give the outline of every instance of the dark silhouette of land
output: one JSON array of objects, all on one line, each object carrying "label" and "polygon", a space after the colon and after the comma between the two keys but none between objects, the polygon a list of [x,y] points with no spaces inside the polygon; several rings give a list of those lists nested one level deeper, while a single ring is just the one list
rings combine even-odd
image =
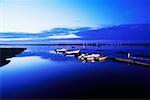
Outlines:
[{"label": "dark silhouette of land", "polygon": [[6,59],[14,57],[18,54],[19,54],[25,50],[27,49],[25,48],[0,48],[0,67],[1,67],[9,63],[11,61]]}]

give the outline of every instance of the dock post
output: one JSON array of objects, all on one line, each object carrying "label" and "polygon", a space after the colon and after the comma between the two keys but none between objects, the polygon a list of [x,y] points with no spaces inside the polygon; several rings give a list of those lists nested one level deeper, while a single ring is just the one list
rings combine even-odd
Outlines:
[{"label": "dock post", "polygon": [[128,58],[131,58],[131,54],[129,52],[128,54]]}]

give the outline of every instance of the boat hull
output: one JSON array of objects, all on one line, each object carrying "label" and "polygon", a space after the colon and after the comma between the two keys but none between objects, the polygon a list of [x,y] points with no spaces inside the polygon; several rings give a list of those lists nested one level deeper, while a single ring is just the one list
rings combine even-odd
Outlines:
[{"label": "boat hull", "polygon": [[79,51],[81,50],[78,50],[74,51],[65,51],[65,54],[68,55],[75,55],[81,52]]}]

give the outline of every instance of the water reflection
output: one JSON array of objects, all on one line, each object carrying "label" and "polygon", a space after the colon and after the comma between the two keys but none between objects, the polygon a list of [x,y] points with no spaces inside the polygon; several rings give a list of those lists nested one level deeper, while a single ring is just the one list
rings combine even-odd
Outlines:
[{"label": "water reflection", "polygon": [[25,50],[27,49],[25,48],[0,48],[0,67],[1,67],[9,63],[11,61],[9,60],[7,59],[10,58],[17,56],[16,55],[21,53]]},{"label": "water reflection", "polygon": [[48,60],[55,62],[63,62],[66,61],[64,62],[68,61],[66,62],[76,61],[75,57],[73,56],[75,55],[71,55],[67,56],[66,55],[57,53],[53,50],[38,51],[34,51],[30,50],[32,51],[27,51],[22,53],[22,54],[16,56],[19,57],[27,57],[34,56],[38,56],[43,59]]},{"label": "water reflection", "polygon": [[[130,47],[121,47],[113,49],[109,49],[96,47],[85,47],[87,48],[79,47],[74,47],[79,49],[83,52],[85,52],[89,54],[100,54],[104,56],[114,57],[118,57],[127,59],[128,57],[128,53],[132,54],[132,56],[137,58],[138,57],[138,60],[146,62],[149,62],[149,58],[150,56],[148,52],[148,49],[150,48],[145,48],[143,47],[131,49]],[[31,48],[27,47],[29,48],[24,52],[16,56],[18,57],[22,57],[35,56],[39,56],[41,58],[47,60],[45,59],[50,60],[56,62],[62,62],[67,61],[69,62],[78,61],[75,57],[71,56],[65,56],[65,55],[61,53],[62,54],[56,53],[54,50],[59,47],[55,47],[49,46],[44,47],[42,46],[38,47],[39,46],[35,47],[29,47]],[[71,49],[68,47],[64,47],[66,46],[62,47],[63,48]],[[141,56],[138,56],[139,54]]]},{"label": "water reflection", "polygon": [[[62,54],[58,54],[53,50],[58,47],[46,46],[35,46],[25,47],[28,49],[24,51],[24,49],[20,50],[20,48],[25,48],[23,46],[16,49],[22,54],[18,54],[15,53],[14,58],[10,59],[11,63],[2,68],[1,69],[0,74],[2,75],[1,82],[1,93],[2,99],[15,98],[24,98],[22,97],[31,98],[64,98],[75,98],[110,97],[146,97],[149,92],[148,88],[150,83],[149,81],[150,73],[149,68],[145,67],[139,67],[135,65],[131,65],[129,64],[116,62],[111,60],[107,60],[103,62],[96,62],[92,63],[86,62],[86,64],[81,63],[74,57],[70,56],[66,56]],[[128,56],[125,54],[121,54],[121,55],[115,52],[119,51],[130,52],[133,54],[142,54],[149,50],[142,47],[140,47],[141,49],[133,48],[129,49],[116,48],[114,49],[109,49],[90,47],[85,48],[79,48],[83,51],[90,53],[94,52],[95,53],[100,53],[104,55],[116,56],[117,57]],[[7,51],[7,52],[16,52],[16,50]],[[11,54],[6,54],[9,55]]]}]

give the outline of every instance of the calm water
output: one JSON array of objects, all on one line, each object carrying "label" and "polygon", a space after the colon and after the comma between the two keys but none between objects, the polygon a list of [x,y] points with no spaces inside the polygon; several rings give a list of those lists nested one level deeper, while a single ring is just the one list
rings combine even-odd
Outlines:
[{"label": "calm water", "polygon": [[[0,85],[1,95],[2,99],[7,98],[100,98],[104,97],[109,98],[117,97],[128,98],[138,98],[136,97],[145,98],[149,98],[150,88],[150,68],[142,66],[113,61],[109,59],[101,62],[81,62],[77,60],[74,56],[66,56],[62,54],[56,54],[53,49],[59,48],[63,48],[63,46],[6,46],[2,46],[1,44],[0,48],[27,48],[26,50],[16,55],[16,57],[9,58],[10,62],[0,67]],[[146,62],[150,62],[150,47],[140,46],[105,46],[97,47],[92,46],[90,47],[74,46],[75,48],[79,48],[83,51],[91,53],[101,53],[102,55],[106,55],[114,57],[120,57],[127,58],[127,54],[118,54],[117,51],[121,51],[130,52],[134,55],[139,55],[149,56],[146,58]],[[65,48],[71,48],[71,46],[65,46]]]}]

